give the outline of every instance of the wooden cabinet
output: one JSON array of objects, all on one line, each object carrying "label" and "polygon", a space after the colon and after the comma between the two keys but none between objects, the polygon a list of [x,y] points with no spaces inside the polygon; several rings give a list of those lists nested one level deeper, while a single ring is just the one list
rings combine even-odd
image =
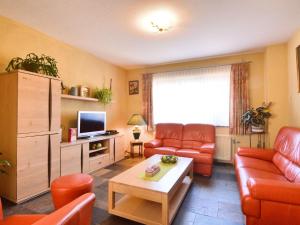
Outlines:
[{"label": "wooden cabinet", "polygon": [[7,175],[0,174],[0,195],[16,203],[23,201],[49,190],[49,185],[51,181],[60,175],[60,140],[59,136],[60,120],[60,89],[61,81],[55,78],[20,70],[9,73],[0,74],[0,142],[0,150],[3,154],[5,158],[11,162],[12,166],[8,171]]},{"label": "wooden cabinet", "polygon": [[[90,139],[84,139],[78,140],[73,143],[61,143],[61,175],[65,175],[71,173],[79,173],[81,168],[81,173],[90,173],[105,167],[125,158],[125,139],[123,135],[119,134],[117,135],[105,136],[101,136]],[[100,147],[94,147],[97,143],[101,143]]]},{"label": "wooden cabinet", "polygon": [[117,136],[119,137],[115,137],[115,160],[116,162],[121,160],[125,158],[125,140],[124,136]]},{"label": "wooden cabinet", "polygon": [[49,157],[50,163],[50,183],[55,179],[59,177],[61,173],[60,168],[61,159],[60,152],[60,134],[52,134],[48,137],[50,137],[50,144],[49,148],[50,152],[50,159]]},{"label": "wooden cabinet", "polygon": [[18,125],[18,134],[26,133],[30,133],[45,132],[49,131],[49,95],[50,79],[44,77],[36,76],[24,73],[19,73],[18,78],[18,119],[17,117]]},{"label": "wooden cabinet", "polygon": [[48,155],[49,141],[49,137],[45,135],[41,136],[37,136],[21,138],[18,138],[17,143],[17,196],[20,201],[27,198],[41,193],[48,190],[49,186],[48,173]]},{"label": "wooden cabinet", "polygon": [[78,145],[74,145],[68,146],[61,148],[61,174],[62,176],[67,175],[74,173],[81,173],[81,146],[79,143]]},{"label": "wooden cabinet", "polygon": [[109,154],[102,154],[104,155],[95,156],[97,157],[90,158],[89,163],[89,171],[92,172],[96,170],[100,169],[109,165],[110,164],[109,161]]}]

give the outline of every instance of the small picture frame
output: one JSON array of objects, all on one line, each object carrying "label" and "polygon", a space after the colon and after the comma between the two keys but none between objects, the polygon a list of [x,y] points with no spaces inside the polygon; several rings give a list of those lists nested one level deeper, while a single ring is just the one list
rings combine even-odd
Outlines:
[{"label": "small picture frame", "polygon": [[300,44],[296,49],[296,54],[297,66],[298,81],[297,79],[298,84],[297,82],[298,88],[298,93],[300,93]]},{"label": "small picture frame", "polygon": [[133,81],[129,81],[129,95],[134,95],[139,94],[139,80],[131,80]]}]

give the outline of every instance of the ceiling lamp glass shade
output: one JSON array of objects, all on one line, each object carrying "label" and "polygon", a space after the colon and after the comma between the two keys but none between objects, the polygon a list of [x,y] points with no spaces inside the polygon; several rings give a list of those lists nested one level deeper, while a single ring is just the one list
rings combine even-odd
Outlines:
[{"label": "ceiling lamp glass shade", "polygon": [[133,125],[136,127],[133,130],[133,135],[135,140],[138,140],[140,136],[141,132],[141,131],[138,126],[142,126],[147,124],[146,123],[143,117],[141,116],[143,115],[137,114],[133,114],[130,118],[127,123],[127,125]]}]

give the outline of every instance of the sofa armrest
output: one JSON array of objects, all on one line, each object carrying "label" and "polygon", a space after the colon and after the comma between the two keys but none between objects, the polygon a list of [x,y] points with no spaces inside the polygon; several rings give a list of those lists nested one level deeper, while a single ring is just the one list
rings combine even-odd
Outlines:
[{"label": "sofa armrest", "polygon": [[152,140],[149,142],[144,143],[144,147],[147,148],[152,148],[161,147],[162,145],[162,141],[159,139],[155,139],[153,140]]},{"label": "sofa armrest", "polygon": [[263,160],[268,161],[272,161],[273,157],[275,153],[276,152],[272,149],[261,149],[255,148],[239,147],[237,153],[237,155],[242,156],[254,158]]},{"label": "sofa armrest", "polygon": [[1,199],[0,197],[0,221],[3,220],[3,212]]},{"label": "sofa armrest", "polygon": [[213,154],[215,150],[215,143],[206,143],[202,144],[202,145],[198,147],[194,147],[195,150],[197,150],[202,153],[208,153]]},{"label": "sofa armrest", "polygon": [[247,185],[249,189],[251,196],[255,199],[259,200],[263,200],[279,202],[290,204],[300,204],[300,184],[298,183],[291,183],[287,181],[281,181],[264,179],[254,178],[249,178],[247,182]]}]

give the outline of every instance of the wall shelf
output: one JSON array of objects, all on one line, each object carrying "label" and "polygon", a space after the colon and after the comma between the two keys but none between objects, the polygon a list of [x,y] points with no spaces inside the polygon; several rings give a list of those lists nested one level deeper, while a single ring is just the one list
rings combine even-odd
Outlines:
[{"label": "wall shelf", "polygon": [[75,96],[65,94],[61,94],[61,98],[64,99],[68,99],[82,101],[98,102],[98,99],[96,98],[87,97]]},{"label": "wall shelf", "polygon": [[103,147],[93,150],[89,150],[89,153],[92,153],[102,151],[108,149],[108,147]]}]

